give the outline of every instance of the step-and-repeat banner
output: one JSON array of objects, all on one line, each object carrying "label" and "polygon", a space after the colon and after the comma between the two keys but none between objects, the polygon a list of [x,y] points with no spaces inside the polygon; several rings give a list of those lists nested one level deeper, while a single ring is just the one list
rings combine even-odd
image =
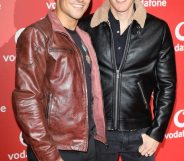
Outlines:
[{"label": "step-and-repeat banner", "polygon": [[[49,9],[54,9],[55,5],[54,0],[29,0],[31,1],[23,0],[0,0],[0,161],[7,161],[11,160],[26,161],[26,146],[23,141],[22,134],[15,121],[11,101],[11,94],[14,86],[15,58],[16,60],[15,48],[16,42],[18,37],[25,27],[39,19],[43,18]],[[183,151],[184,143],[184,75],[184,4],[184,0],[141,0],[144,5],[150,13],[167,21],[170,27],[173,37],[176,54],[177,76],[177,96],[173,114],[163,143],[160,147],[156,155],[156,161],[184,161],[184,155]],[[91,12],[94,12],[97,7],[104,1],[102,0],[92,0]]]}]

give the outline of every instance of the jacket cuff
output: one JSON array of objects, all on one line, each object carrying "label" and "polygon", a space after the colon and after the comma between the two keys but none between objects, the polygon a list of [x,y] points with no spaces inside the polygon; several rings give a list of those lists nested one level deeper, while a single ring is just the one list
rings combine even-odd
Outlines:
[{"label": "jacket cuff", "polygon": [[148,135],[152,138],[161,143],[163,141],[164,137],[164,133],[163,132],[159,132],[156,130],[149,128],[151,129],[147,129],[149,130],[145,133]]}]

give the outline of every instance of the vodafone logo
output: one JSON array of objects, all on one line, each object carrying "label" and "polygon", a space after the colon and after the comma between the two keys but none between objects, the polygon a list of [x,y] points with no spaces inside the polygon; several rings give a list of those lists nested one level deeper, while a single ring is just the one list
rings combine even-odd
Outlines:
[{"label": "vodafone logo", "polygon": [[0,113],[5,113],[7,111],[7,107],[3,105],[4,106],[0,106]]},{"label": "vodafone logo", "polygon": [[[7,63],[8,63],[11,62],[9,63],[15,62],[16,58],[17,57],[13,54],[5,54],[2,56],[4,61]],[[15,42],[16,44],[19,37],[24,30],[26,28],[19,28],[21,29],[17,30],[14,37]]]},{"label": "vodafone logo", "polygon": [[174,123],[178,128],[182,128],[180,129],[178,129],[175,131],[165,134],[165,138],[168,139],[173,139],[184,138],[184,128],[183,130],[184,126],[184,120],[183,118],[183,123],[181,120],[182,116],[184,118],[184,109],[180,110],[177,112],[176,113],[174,116]]},{"label": "vodafone logo", "polygon": [[142,4],[146,7],[167,7],[167,1],[165,0],[141,0]]},{"label": "vodafone logo", "polygon": [[15,34],[15,43],[17,43],[17,41],[20,35],[24,30],[26,28],[20,28]]},{"label": "vodafone logo", "polygon": [[13,55],[3,55],[3,58],[5,62],[14,62],[16,58],[16,56],[12,54]]},{"label": "vodafone logo", "polygon": [[[15,153],[8,154],[8,159],[11,160],[25,160],[26,157],[27,159],[27,154],[26,150],[22,150],[24,151],[15,152]],[[20,132],[19,139],[21,143],[23,146],[28,146],[23,142],[22,133],[23,132]]]},{"label": "vodafone logo", "polygon": [[177,112],[176,113],[174,116],[174,123],[177,127],[182,128],[184,128],[184,122],[180,122],[179,119],[179,117],[184,116],[184,109],[183,109],[181,110],[180,110]]},{"label": "vodafone logo", "polygon": [[54,2],[46,2],[46,5],[49,10],[52,10],[56,8],[56,3]]},{"label": "vodafone logo", "polygon": [[22,135],[22,132],[20,132],[19,139],[20,141],[23,146],[27,146],[28,145],[24,143]]},{"label": "vodafone logo", "polygon": [[[183,43],[184,41],[184,33],[183,31],[182,33],[182,28],[184,32],[184,23],[184,22],[181,22],[176,26],[175,31],[175,35],[178,40]],[[178,52],[184,52],[184,45],[180,43],[179,43],[175,45],[175,51]],[[183,33],[183,35],[181,34]]]},{"label": "vodafone logo", "polygon": [[[16,60],[16,56],[13,54],[5,54],[1,56],[3,57],[3,59],[6,63],[10,62],[14,62]],[[24,30],[26,28],[20,28],[15,34],[14,38],[15,42],[16,44],[17,42],[17,41],[20,35]]]},{"label": "vodafone logo", "polygon": [[181,34],[181,28],[183,27],[184,29],[184,22],[180,22],[176,27],[175,30],[175,34],[178,40],[183,41],[184,41],[184,35]]},{"label": "vodafone logo", "polygon": [[2,8],[2,4],[0,4],[0,11]]},{"label": "vodafone logo", "polygon": [[177,111],[174,116],[174,123],[178,128],[182,128],[180,129],[178,129],[175,131],[168,133],[165,134],[165,138],[168,139],[173,139],[184,138],[184,128],[183,130],[184,126],[184,120],[182,123],[181,118],[183,117],[184,119],[184,109]]}]

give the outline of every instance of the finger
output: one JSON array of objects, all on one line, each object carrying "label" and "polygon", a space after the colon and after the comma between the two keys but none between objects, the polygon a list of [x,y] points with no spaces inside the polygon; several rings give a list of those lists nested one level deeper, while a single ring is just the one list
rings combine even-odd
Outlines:
[{"label": "finger", "polygon": [[155,154],[153,153],[155,152],[148,152],[144,155],[141,156],[144,156],[149,157]]},{"label": "finger", "polygon": [[145,155],[149,154],[147,149],[141,152],[142,157],[143,156],[147,156]]},{"label": "finger", "polygon": [[143,145],[140,145],[138,150],[141,154],[146,148],[145,144],[141,144]]},{"label": "finger", "polygon": [[146,153],[144,156],[148,157],[149,155]]},{"label": "finger", "polygon": [[140,153],[141,153],[141,155],[145,156],[145,155],[150,153],[147,153],[151,151],[151,150],[144,146],[144,150],[143,148]]},{"label": "finger", "polygon": [[156,151],[155,145],[154,147],[151,143],[149,143],[146,142],[142,144],[139,148],[139,152],[143,155],[145,155],[147,152],[149,154],[151,151],[152,153]]},{"label": "finger", "polygon": [[140,154],[143,150],[143,148],[141,144],[138,149],[138,150]]},{"label": "finger", "polygon": [[153,152],[148,152],[148,155],[151,156],[155,153]]}]

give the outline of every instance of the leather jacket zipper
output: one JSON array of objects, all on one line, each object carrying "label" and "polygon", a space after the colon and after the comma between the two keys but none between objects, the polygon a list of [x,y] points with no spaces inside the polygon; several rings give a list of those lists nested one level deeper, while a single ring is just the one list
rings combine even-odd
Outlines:
[{"label": "leather jacket zipper", "polygon": [[[84,78],[85,85],[85,89],[86,101],[86,106],[87,120],[86,130],[87,129],[86,135],[86,139],[88,140],[89,131],[89,127],[88,114],[89,110],[88,112],[88,100],[87,85],[85,72],[84,59],[82,54],[80,50],[78,49],[80,53],[82,61],[82,64],[83,70],[82,70]],[[86,149],[88,146],[88,142],[87,140],[86,143]],[[76,46],[75,43],[74,45]]]},{"label": "leather jacket zipper", "polygon": [[113,52],[112,51],[113,57],[113,58],[115,65],[115,72],[116,70],[115,75],[115,97],[114,108],[112,109],[113,113],[112,111],[113,119],[113,125],[112,130],[119,130],[119,122],[118,124],[119,118],[119,110],[118,106],[119,98],[119,80],[121,75],[120,70],[122,71],[125,63],[126,57],[128,52],[127,52],[129,47],[130,41],[130,34],[132,23],[130,26],[128,30],[127,40],[126,43],[124,52],[122,60],[120,64],[119,68],[117,68],[116,60],[115,56],[114,41],[112,29],[109,21],[106,22],[108,23],[111,33],[111,42],[112,42],[111,44]]},{"label": "leather jacket zipper", "polygon": [[141,93],[145,106],[146,104],[146,109],[150,109],[148,108],[148,104],[143,90],[141,86],[140,82],[137,83]]},{"label": "leather jacket zipper", "polygon": [[119,116],[118,108],[118,104],[119,90],[119,81],[120,75],[119,70],[116,70],[116,83],[115,87],[116,93],[115,102],[114,117],[114,130],[117,130],[118,128],[118,114]]}]

